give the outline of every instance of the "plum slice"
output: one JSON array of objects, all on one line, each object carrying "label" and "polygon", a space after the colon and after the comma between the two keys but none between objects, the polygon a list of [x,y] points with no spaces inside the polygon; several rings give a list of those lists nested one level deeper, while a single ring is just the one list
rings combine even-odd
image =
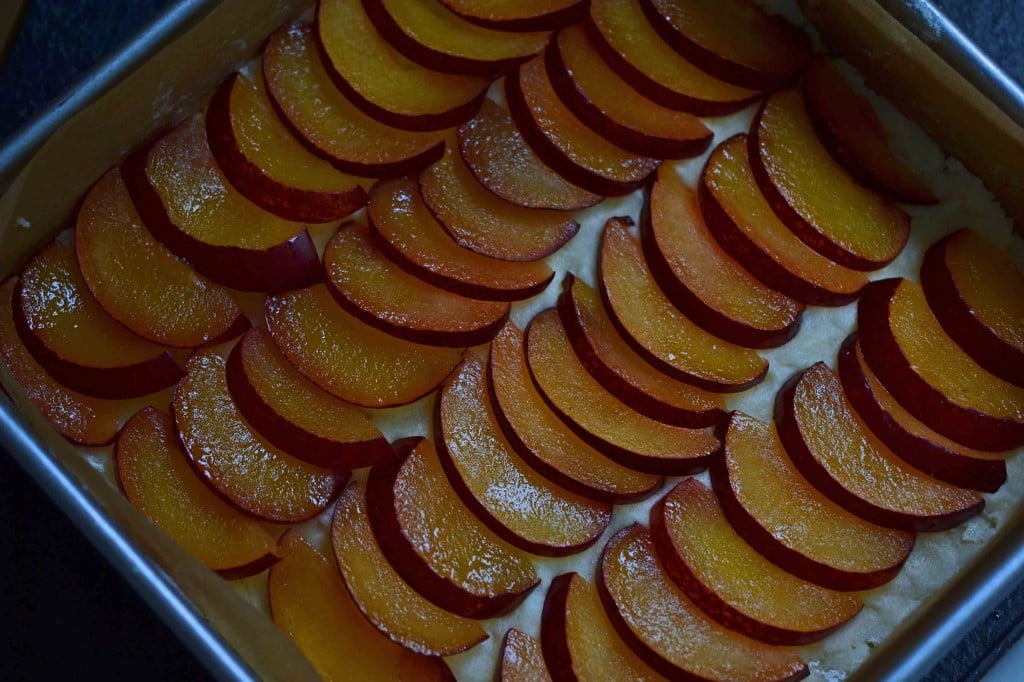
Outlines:
[{"label": "plum slice", "polygon": [[277,560],[275,540],[262,525],[219,497],[196,475],[178,441],[172,418],[149,406],[135,414],[119,433],[114,451],[118,482],[129,501],[163,531],[203,564],[225,577],[240,578],[261,572]]},{"label": "plum slice", "polygon": [[554,682],[574,682],[578,680],[606,680],[610,682],[660,682],[665,679],[649,667],[621,639],[606,615],[596,588],[577,573],[567,573],[554,577],[546,595],[541,620],[541,644],[548,670]]},{"label": "plum slice", "polygon": [[248,291],[279,291],[308,285],[322,279],[322,271],[312,238],[303,224],[283,219],[250,202],[231,186],[217,165],[208,144],[200,117],[191,117],[152,143],[136,150],[124,162],[122,169],[123,179],[139,214],[152,235],[173,254],[190,262],[199,273],[225,286]]},{"label": "plum slice", "polygon": [[473,75],[489,77],[502,70],[513,67],[543,49],[548,39],[547,32],[510,32],[483,27],[465,20],[447,9],[439,2],[423,2],[419,0],[363,0],[363,7],[374,26],[391,46],[407,58],[427,68],[446,73]]},{"label": "plum slice", "polygon": [[630,192],[641,184],[658,167],[658,160],[633,154],[606,139],[581,123],[559,98],[552,85],[542,56],[538,56],[519,67],[505,78],[505,97],[511,115],[526,142],[540,159],[568,181],[593,193],[608,196],[620,196]]},{"label": "plum slice", "polygon": [[404,56],[387,42],[375,27],[364,7],[367,3],[362,0],[321,0],[317,6],[316,31],[321,57],[333,82],[345,97],[366,114],[383,123],[398,128],[416,131],[438,130],[462,123],[473,116],[484,96],[488,83],[488,79],[474,76],[447,74],[422,66]]},{"label": "plum slice", "polygon": [[891,262],[902,250],[909,236],[910,216],[894,202],[859,184],[829,153],[815,131],[800,91],[794,87],[773,94],[765,101],[756,118],[749,138],[751,167],[760,188],[778,216],[800,240],[822,255],[841,265],[858,270],[875,270]]},{"label": "plum slice", "polygon": [[768,363],[754,351],[725,341],[705,331],[676,308],[657,284],[645,260],[640,241],[629,232],[630,219],[612,218],[606,224],[602,239],[599,267],[602,294],[614,322],[625,338],[641,356],[669,375],[708,390],[727,392],[742,391],[759,383],[767,373]]},{"label": "plum slice", "polygon": [[663,159],[679,159],[697,156],[706,150],[712,139],[712,133],[696,116],[664,107],[638,94],[634,89],[603,61],[579,24],[561,29],[545,50],[545,64],[552,86],[565,106],[581,121],[610,142],[636,154]]},{"label": "plum slice", "polygon": [[295,458],[266,443],[241,416],[229,392],[224,359],[213,350],[201,350],[193,354],[186,365],[186,375],[176,389],[172,405],[179,438],[192,464],[207,484],[238,508],[260,519],[283,523],[302,521],[318,514],[333,500],[348,478],[348,472],[325,469]]},{"label": "plum slice", "polygon": [[384,124],[363,113],[335,88],[319,57],[313,26],[293,24],[284,26],[270,36],[264,49],[262,69],[271,103],[283,122],[309,151],[325,160],[341,172],[370,177],[386,177],[416,173],[438,159],[444,151],[444,139],[440,133],[403,131]]},{"label": "plum slice", "polygon": [[206,126],[209,147],[221,170],[235,189],[261,208],[288,220],[319,223],[342,219],[362,207],[368,199],[359,181],[336,170],[325,160],[309,152],[291,133],[273,109],[260,75],[254,84],[238,72],[226,80],[215,93],[207,109]]},{"label": "plum slice", "polygon": [[473,351],[446,383],[436,406],[435,439],[441,462],[452,486],[466,505],[495,533],[516,547],[545,556],[563,556],[579,552],[596,542],[611,518],[611,505],[586,499],[571,493],[548,481],[520,458],[502,434],[488,396],[485,357]]},{"label": "plum slice", "polygon": [[7,367],[12,377],[32,403],[59,433],[73,443],[89,446],[100,446],[111,442],[118,432],[125,410],[121,402],[90,397],[71,390],[63,386],[50,376],[28,351],[17,332],[12,305],[17,280],[10,278],[0,286],[0,359]]},{"label": "plum slice", "polygon": [[861,347],[869,368],[898,402],[915,417],[937,432],[965,446],[985,451],[996,452],[1012,449],[1024,443],[1024,388],[1004,381],[986,371],[948,336],[929,307],[921,286],[916,283],[900,279],[888,279],[871,283],[858,305],[858,321]]},{"label": "plum slice", "polygon": [[466,165],[480,183],[495,195],[512,203],[529,208],[567,210],[582,209],[598,203],[603,197],[599,194],[589,192],[569,182],[542,162],[527,144],[506,108],[490,100],[485,100],[476,116],[458,129],[460,153]]},{"label": "plum slice", "polygon": [[75,232],[75,246],[82,277],[99,303],[109,315],[138,335],[155,343],[176,347],[192,347],[225,340],[241,332],[250,325],[230,292],[200,276],[174,256],[155,240],[143,224],[128,194],[118,169],[109,170],[89,191],[79,209]]},{"label": "plum slice", "polygon": [[1024,295],[1024,276],[1007,254],[973,230],[965,228],[951,234],[932,245],[926,253],[921,267],[920,281],[931,310],[945,331],[980,365],[992,374],[1024,388]]},{"label": "plum slice", "polygon": [[889,528],[914,531],[935,531],[948,529],[982,510],[985,501],[978,493],[939,481],[907,465],[874,436],[853,410],[835,373],[821,362],[794,376],[778,393],[775,408],[775,421],[781,441],[796,466],[808,481],[836,503],[867,520]]},{"label": "plum slice", "polygon": [[56,239],[40,251],[24,268],[15,288],[12,305],[15,328],[21,341],[34,358],[53,378],[71,390],[98,398],[114,399],[139,397],[172,386],[183,374],[175,359],[164,348],[133,333],[109,316],[93,296],[82,276],[72,248]]},{"label": "plum slice", "polygon": [[573,492],[595,500],[611,502],[623,502],[641,499],[653,492],[663,481],[659,476],[641,473],[621,465],[606,457],[582,440],[551,411],[533,383],[525,355],[523,332],[509,322],[492,341],[488,374],[495,415],[506,437],[523,459],[546,477]]},{"label": "plum slice", "polygon": [[855,594],[830,590],[796,577],[765,558],[734,531],[710,489],[692,477],[678,484],[656,504],[651,513],[651,534],[662,566],[673,581],[704,613],[728,628],[763,642],[781,645],[805,644],[820,640],[853,618],[863,607],[863,601]]},{"label": "plum slice", "polygon": [[366,407],[389,407],[412,402],[435,390],[463,357],[459,349],[427,346],[400,339],[367,325],[343,310],[334,299],[326,285],[320,285],[267,298],[266,317],[269,332],[278,348],[299,371],[327,392],[350,403]]},{"label": "plum slice", "polygon": [[641,227],[643,247],[651,272],[664,292],[685,315],[711,333],[723,339],[745,347],[762,348],[779,346],[793,337],[799,329],[803,305],[761,283],[724,252],[709,232],[701,214],[696,194],[688,188],[672,167],[663,166],[649,192]]},{"label": "plum slice", "polygon": [[328,243],[324,253],[324,264],[331,290],[340,305],[362,321],[397,337],[423,344],[452,347],[464,347],[487,343],[503,325],[509,314],[509,303],[474,300],[434,286],[400,268],[386,257],[374,243],[366,225],[353,223],[342,227]]},{"label": "plum slice", "polygon": [[512,610],[540,582],[536,571],[524,553],[511,547],[491,532],[461,501],[449,483],[433,445],[429,440],[414,438],[396,443],[397,457],[373,467],[366,484],[366,502],[369,521],[380,549],[404,581],[433,603],[455,614],[472,618],[486,618]]},{"label": "plum slice", "polygon": [[456,654],[471,648],[489,637],[479,622],[449,612],[436,606],[418,593],[402,579],[385,557],[376,541],[368,516],[363,483],[355,483],[342,492],[332,517],[331,535],[334,554],[348,590],[364,617],[380,631],[407,649],[426,655],[442,656]]},{"label": "plum slice", "polygon": [[580,224],[567,212],[547,209],[531,209],[504,200],[480,184],[462,159],[456,144],[448,144],[441,160],[431,166],[419,176],[419,188],[424,201],[435,218],[459,246],[488,257],[511,261],[527,261],[538,260],[555,252],[577,233]]},{"label": "plum slice", "polygon": [[914,533],[880,527],[851,514],[822,494],[802,476],[785,451],[773,426],[738,412],[733,412],[725,430],[723,456],[711,465],[711,480],[723,511],[737,533],[765,557],[795,576],[834,590],[860,590],[878,587],[895,577],[912,550],[915,540]]},{"label": "plum slice", "polygon": [[620,464],[645,472],[669,475],[687,475],[707,468],[709,457],[717,450],[719,443],[710,429],[697,430],[658,422],[637,412],[607,391],[586,370],[577,358],[556,311],[550,308],[537,315],[528,327],[526,343],[529,368],[540,393],[554,412],[582,439]]},{"label": "plum slice", "polygon": [[791,651],[751,640],[725,628],[709,618],[674,585],[658,561],[651,533],[644,526],[634,525],[622,529],[609,540],[604,549],[598,567],[598,590],[606,612],[617,632],[641,659],[661,674],[672,679],[695,679],[728,680],[732,682],[801,679],[809,674],[806,665]]},{"label": "plum slice", "polygon": [[724,250],[765,285],[803,303],[826,306],[838,306],[854,301],[868,280],[865,274],[837,264],[808,247],[777,217],[756,182],[750,162],[746,135],[738,135],[724,142],[715,149],[705,166],[698,190],[699,204],[708,229]]},{"label": "plum slice", "polygon": [[986,492],[995,492],[1006,480],[1005,454],[983,452],[962,446],[934,431],[903,408],[882,384],[867,365],[861,345],[854,334],[844,342],[839,354],[838,373],[847,397],[857,413],[879,439],[909,464],[940,480],[958,486]]},{"label": "plum slice", "polygon": [[740,110],[760,97],[757,91],[724,82],[704,71],[682,56],[660,37],[645,15],[639,0],[592,0],[588,17],[584,23],[587,33],[595,47],[611,68],[643,95],[667,107],[703,116],[717,116]]},{"label": "plum slice", "polygon": [[714,2],[695,3],[684,0],[640,0],[640,6],[658,34],[681,55],[700,68],[725,81],[758,90],[769,90],[784,86],[796,78],[811,57],[811,42],[805,33],[779,16],[770,15],[750,0],[722,0]]},{"label": "plum slice", "polygon": [[363,412],[326,392],[297,371],[276,346],[265,329],[252,329],[233,348],[226,364],[227,379],[232,398],[243,417],[264,438],[276,447],[299,459],[331,469],[352,469],[371,465],[392,455],[391,447],[379,430]]},{"label": "plum slice", "polygon": [[461,248],[434,218],[423,200],[416,182],[410,178],[380,181],[372,188],[368,214],[371,231],[377,244],[389,258],[430,284],[467,297],[496,301],[520,300],[541,292],[547,287],[555,273],[543,262],[512,262],[495,259]]},{"label": "plum slice", "polygon": [[442,660],[414,652],[389,640],[378,632],[363,617],[332,562],[315,549],[293,528],[284,533],[279,542],[280,561],[270,569],[268,584],[269,606],[274,623],[291,638],[324,680],[368,679],[409,679],[444,682],[454,679],[446,664]]},{"label": "plum slice", "polygon": [[496,677],[497,682],[551,682],[552,679],[546,668],[540,643],[534,638],[515,628],[510,628],[506,633],[502,646],[498,670]]},{"label": "plum slice", "polygon": [[664,423],[692,427],[712,426],[722,422],[725,416],[720,396],[679,381],[656,369],[633,350],[616,329],[601,300],[599,293],[570,273],[563,280],[563,289],[557,304],[559,316],[579,360],[593,377],[609,392],[640,413]]},{"label": "plum slice", "polygon": [[931,189],[894,155],[889,145],[888,134],[868,99],[855,93],[843,77],[826,57],[816,56],[810,63],[804,75],[803,92],[813,124],[826,146],[844,168],[865,185],[899,201],[922,204],[933,204],[939,202]]},{"label": "plum slice", "polygon": [[442,4],[454,13],[468,21],[484,27],[507,31],[532,31],[551,30],[563,25],[572,23],[582,18],[586,12],[586,3],[581,0],[439,0]]}]

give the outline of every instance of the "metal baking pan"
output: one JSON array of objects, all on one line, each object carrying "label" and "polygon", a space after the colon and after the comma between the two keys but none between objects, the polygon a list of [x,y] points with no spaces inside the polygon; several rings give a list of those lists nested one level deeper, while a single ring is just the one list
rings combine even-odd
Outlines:
[{"label": "metal baking pan", "polygon": [[[240,633],[210,615],[209,596],[193,585],[182,585],[167,569],[167,557],[154,558],[154,548],[124,528],[123,511],[100,497],[83,471],[61,456],[52,439],[40,434],[8,399],[0,398],[0,442],[189,648],[214,676],[227,681],[305,677],[310,671],[298,665],[274,661],[282,639],[269,624],[248,624]],[[922,676],[1023,578],[1024,566],[1024,508],[1006,518],[1002,533],[965,573],[868,659],[853,679],[872,680],[910,680]],[[868,83],[894,100],[917,121],[913,101],[901,100],[884,76],[872,83],[870,55],[854,58],[857,48],[843,31],[828,31],[827,23],[850,19],[843,13],[883,11],[900,23],[888,22],[890,30],[908,30],[988,100],[1003,129],[1015,139],[1024,139],[1024,92],[926,0],[857,0],[804,0],[801,6],[822,30],[827,44],[868,74]],[[114,55],[106,59],[0,149],[0,192],[6,191],[37,150],[65,123],[137,71],[166,46],[185,35],[221,6],[242,0],[180,0]],[[948,151],[964,159],[991,186],[1020,225],[1024,217],[1013,199],[1016,187],[1008,172],[991,176],[971,161],[972,154],[942,136],[942,125],[923,123]],[[269,4],[276,17],[267,29],[296,14],[303,2]],[[218,79],[254,52],[257,44],[239,48],[235,63],[210,78]],[[3,253],[3,272],[11,271],[30,250],[24,247],[21,254]],[[40,229],[31,238],[38,244],[49,234]],[[259,637],[258,643],[246,646],[246,637]]]}]

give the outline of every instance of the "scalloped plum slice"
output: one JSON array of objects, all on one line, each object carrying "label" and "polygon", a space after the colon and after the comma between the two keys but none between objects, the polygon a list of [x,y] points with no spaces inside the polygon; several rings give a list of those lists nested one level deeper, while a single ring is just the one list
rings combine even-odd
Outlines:
[{"label": "scalloped plum slice", "polygon": [[478,621],[454,614],[436,606],[418,593],[402,579],[385,557],[376,541],[368,516],[363,483],[358,482],[349,486],[340,496],[332,517],[331,538],[334,555],[348,591],[366,620],[390,639],[408,649],[424,655],[445,656],[468,650],[489,636]]},{"label": "scalloped plum slice", "polygon": [[173,422],[169,416],[148,406],[135,414],[119,433],[114,451],[118,483],[128,500],[158,527],[207,567],[230,579],[245,577],[261,572],[277,560],[275,540],[260,523],[219,497],[196,475],[178,441]]},{"label": "scalloped plum slice", "polygon": [[627,342],[645,359],[666,374],[708,390],[727,392],[743,391],[762,381],[768,369],[768,362],[754,351],[725,341],[707,332],[691,320],[676,307],[658,285],[644,257],[640,241],[630,233],[631,219],[612,218],[606,224],[602,238],[599,267],[602,294],[611,317]]},{"label": "scalloped plum slice", "polygon": [[537,261],[555,252],[571,239],[579,229],[579,224],[569,212],[546,209],[532,209],[508,202],[481,185],[464,162],[455,144],[449,143],[441,160],[432,165],[419,176],[419,185],[422,198],[435,218],[459,246],[488,257],[511,261]]},{"label": "scalloped plum slice", "polygon": [[365,114],[336,89],[320,59],[313,26],[306,24],[285,25],[269,37],[264,49],[262,69],[271,103],[283,122],[309,151],[325,160],[341,172],[370,177],[388,177],[418,172],[440,158],[444,147],[443,134],[400,130],[384,124]]},{"label": "scalloped plum slice", "polygon": [[396,443],[398,456],[371,469],[366,485],[366,502],[369,520],[379,547],[395,569],[410,586],[433,603],[455,614],[472,618],[486,618],[513,610],[540,581],[526,554],[510,546],[491,532],[462,502],[450,484],[432,443],[422,437]]},{"label": "scalloped plum slice", "polygon": [[398,128],[416,131],[438,130],[459,124],[471,118],[479,107],[488,86],[488,79],[474,76],[447,74],[422,66],[404,56],[384,39],[375,27],[368,14],[364,0],[320,0],[316,12],[316,34],[322,60],[335,86],[360,110],[382,123]]},{"label": "scalloped plum slice", "polygon": [[948,529],[982,510],[985,501],[978,493],[939,481],[907,465],[872,434],[853,410],[836,375],[823,363],[819,362],[791,379],[779,392],[776,399],[775,420],[780,439],[793,462],[808,481],[836,503],[871,522],[891,528],[916,531],[935,531]]},{"label": "scalloped plum slice", "polygon": [[515,628],[510,628],[506,633],[502,646],[496,678],[498,682],[551,682],[552,679],[546,668],[540,642],[529,635]]},{"label": "scalloped plum slice", "polygon": [[324,253],[324,265],[331,291],[341,306],[364,322],[399,338],[428,345],[454,347],[466,347],[488,342],[502,327],[509,314],[509,303],[475,300],[434,286],[407,272],[387,258],[375,244],[367,227],[363,224],[352,223],[342,227],[328,243]]},{"label": "scalloped plum slice", "polygon": [[474,24],[503,31],[530,31],[553,30],[560,26],[578,21],[586,14],[586,3],[581,0],[440,0],[441,4],[457,15]]},{"label": "scalloped plum slice", "polygon": [[636,470],[665,475],[685,475],[704,470],[720,444],[711,429],[693,429],[665,424],[644,416],[611,394],[589,374],[577,358],[555,309],[547,309],[536,316],[527,328],[526,347],[530,372],[539,391],[553,411],[581,438],[616,462]]},{"label": "scalloped plum slice", "polygon": [[342,309],[323,283],[309,288],[269,297],[266,303],[266,317],[268,329],[275,343],[288,360],[304,375],[329,393],[347,402],[366,407],[389,407],[413,402],[436,389],[463,357],[461,350],[421,345],[395,337],[362,322]]},{"label": "scalloped plum slice", "polygon": [[357,408],[329,394],[304,376],[290,364],[264,329],[252,329],[233,348],[226,364],[227,379],[232,398],[243,417],[264,438],[276,447],[299,459],[331,469],[353,469],[371,465],[393,455],[390,445],[368,416]]},{"label": "scalloped plum slice", "polygon": [[523,333],[510,321],[492,341],[488,370],[488,377],[495,415],[506,437],[522,458],[547,478],[573,492],[595,500],[611,502],[623,502],[641,499],[652,493],[663,482],[660,476],[638,472],[609,459],[582,440],[551,411],[533,383],[525,355]]},{"label": "scalloped plum slice", "polygon": [[416,181],[403,178],[378,182],[371,190],[368,211],[370,227],[376,243],[390,259],[430,284],[467,297],[495,301],[508,301],[528,298],[544,290],[555,275],[545,262],[515,262],[498,260],[461,248],[434,218],[424,201]]},{"label": "scalloped plum slice", "polygon": [[82,276],[72,247],[55,240],[40,251],[24,268],[16,285],[12,304],[15,328],[21,341],[34,358],[53,378],[71,390],[98,398],[117,399],[143,396],[172,386],[182,375],[181,367],[165,348],[134,334],[107,314],[92,294]]},{"label": "scalloped plum slice", "polygon": [[485,357],[475,352],[470,354],[446,383],[436,406],[434,435],[441,462],[452,486],[466,505],[495,533],[514,546],[542,556],[564,556],[581,551],[597,541],[611,518],[611,504],[592,501],[571,493],[550,482],[521,459],[503,435],[488,396]]}]

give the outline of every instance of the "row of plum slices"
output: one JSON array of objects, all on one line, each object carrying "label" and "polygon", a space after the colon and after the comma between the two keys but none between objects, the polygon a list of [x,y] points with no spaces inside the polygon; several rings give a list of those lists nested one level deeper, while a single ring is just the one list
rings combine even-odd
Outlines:
[{"label": "row of plum slices", "polygon": [[[955,233],[929,249],[918,283],[888,280],[867,285],[866,272],[893,260],[908,239],[909,219],[894,201],[934,202],[936,198],[893,157],[874,114],[826,60],[813,59],[801,32],[740,2],[706,3],[697,14],[670,0],[475,3],[458,0],[321,0],[314,25],[286,25],[269,38],[255,79],[236,73],[213,95],[207,110],[136,151],[91,187],[73,229],[42,249],[2,293],[0,352],[24,392],[62,434],[81,445],[114,444],[119,483],[129,499],[205,564],[231,579],[270,569],[271,614],[327,678],[351,678],[355,664],[386,678],[451,676],[439,657],[464,651],[488,636],[479,621],[512,610],[540,581],[530,555],[569,556],[599,541],[614,505],[648,498],[670,477],[711,469],[712,490],[688,479],[656,503],[649,526],[624,528],[605,544],[594,585],[574,573],[557,578],[547,593],[539,642],[514,629],[505,637],[501,679],[651,678],[788,679],[807,673],[788,646],[817,640],[849,620],[862,606],[856,591],[883,585],[899,571],[918,531],[945,529],[974,514],[1007,477],[1001,453],[1024,443],[1024,302],[1014,295],[1024,283],[1011,261],[971,230]],[[746,390],[764,378],[768,363],[752,349],[775,347],[795,335],[804,305],[844,305],[859,297],[859,332],[840,351],[837,374],[819,362],[779,392],[775,427],[723,408],[723,393]],[[525,332],[509,321],[510,304],[544,291],[555,276],[545,259],[579,230],[571,212],[647,184],[639,239],[626,218],[609,220],[600,243],[598,288],[567,274],[557,306],[535,316]],[[737,111],[769,91],[752,130],[715,148],[695,193],[660,159],[693,157],[709,148],[712,135],[696,117]],[[406,405],[437,391],[432,438],[388,442],[363,409]],[[263,522],[296,524],[333,506],[330,562],[292,529],[276,540]],[[492,77],[505,72],[505,106],[483,97]],[[367,204],[366,222],[336,224]],[[369,467],[365,481],[348,484],[350,470]]]}]

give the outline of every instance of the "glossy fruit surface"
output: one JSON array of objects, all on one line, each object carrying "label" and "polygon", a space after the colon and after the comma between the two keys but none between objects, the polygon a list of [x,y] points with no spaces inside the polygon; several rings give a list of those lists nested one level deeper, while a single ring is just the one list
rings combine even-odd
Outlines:
[{"label": "glossy fruit surface", "polygon": [[487,27],[509,31],[525,31],[548,30],[579,20],[585,13],[585,1],[576,0],[440,0],[441,3],[451,11],[471,22]]},{"label": "glossy fruit surface", "polygon": [[500,682],[551,682],[551,678],[545,665],[540,643],[534,638],[515,628],[510,628],[506,633],[503,643],[496,679]]}]

